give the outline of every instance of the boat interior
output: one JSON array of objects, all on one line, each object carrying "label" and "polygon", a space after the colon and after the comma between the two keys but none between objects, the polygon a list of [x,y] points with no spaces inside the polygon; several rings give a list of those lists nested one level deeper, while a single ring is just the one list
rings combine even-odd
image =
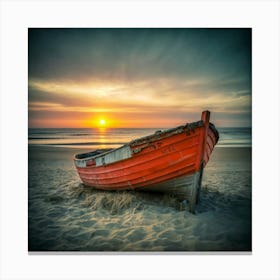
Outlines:
[{"label": "boat interior", "polygon": [[96,150],[86,153],[79,154],[75,155],[75,158],[78,159],[84,159],[96,156],[107,152],[113,149],[99,149],[97,150]]}]

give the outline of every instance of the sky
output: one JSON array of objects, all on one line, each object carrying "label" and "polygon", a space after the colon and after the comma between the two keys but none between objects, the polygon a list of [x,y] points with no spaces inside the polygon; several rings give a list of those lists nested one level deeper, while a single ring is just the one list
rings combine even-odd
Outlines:
[{"label": "sky", "polygon": [[211,110],[211,120],[217,127],[251,127],[251,29],[247,28],[228,29],[192,28],[167,29],[161,28],[157,29],[117,28],[110,29],[98,28],[52,29],[30,28],[28,32],[28,113],[29,127],[96,127],[100,126],[115,127],[144,127],[163,128],[172,127],[199,120],[203,110]]}]

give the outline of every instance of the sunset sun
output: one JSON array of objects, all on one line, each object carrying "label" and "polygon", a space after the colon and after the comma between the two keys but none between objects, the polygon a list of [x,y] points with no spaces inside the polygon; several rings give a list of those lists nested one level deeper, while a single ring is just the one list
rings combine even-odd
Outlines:
[{"label": "sunset sun", "polygon": [[105,126],[106,124],[106,120],[104,119],[100,119],[99,122],[100,127],[101,126]]}]

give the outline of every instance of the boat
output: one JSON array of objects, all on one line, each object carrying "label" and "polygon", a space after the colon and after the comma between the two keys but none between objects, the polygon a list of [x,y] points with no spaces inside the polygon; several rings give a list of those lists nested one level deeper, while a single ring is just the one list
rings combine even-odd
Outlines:
[{"label": "boat", "polygon": [[203,171],[219,138],[219,134],[213,123],[210,123],[210,111],[203,111],[201,115],[201,120],[170,129],[157,131],[154,134],[136,139],[118,148],[109,150],[96,150],[91,152],[74,155],[74,162],[80,178],[84,185],[92,187],[96,189],[112,191],[131,190],[172,193],[186,201],[190,212],[194,213],[197,204],[199,200]]}]

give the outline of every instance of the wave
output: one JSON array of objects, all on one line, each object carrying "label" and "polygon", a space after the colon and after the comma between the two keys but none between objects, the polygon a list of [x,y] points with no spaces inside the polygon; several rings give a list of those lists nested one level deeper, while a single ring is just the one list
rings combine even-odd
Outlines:
[{"label": "wave", "polygon": [[30,140],[52,140],[52,139],[56,140],[67,139],[64,137],[37,137],[31,136],[27,138]]},{"label": "wave", "polygon": [[[41,144],[39,145],[49,146],[49,145],[54,146],[82,146],[99,145],[123,145],[127,143],[125,142],[74,142],[70,143],[47,143]],[[34,145],[38,145],[39,144],[32,144]]]},{"label": "wave", "polygon": [[[135,128],[129,129],[111,128],[104,131],[102,131],[91,129],[29,129],[29,144],[34,145],[63,146],[68,147],[72,146],[74,147],[81,146],[85,147],[100,146],[114,147],[118,145],[123,145],[130,142],[130,141],[153,133],[156,129],[145,129]],[[220,138],[217,146],[222,147],[248,147],[252,146],[251,132],[251,128],[217,128],[220,134]]]},{"label": "wave", "polygon": [[[51,143],[29,143],[30,145],[34,145],[53,146],[78,146],[89,147],[89,148],[93,146],[107,146],[109,147],[123,145],[127,144],[129,142],[55,142]],[[219,147],[251,147],[252,145],[252,143],[250,142],[244,141],[234,141],[226,142],[220,141],[222,142],[218,142],[216,146]],[[37,140],[39,139],[34,139]]]}]

